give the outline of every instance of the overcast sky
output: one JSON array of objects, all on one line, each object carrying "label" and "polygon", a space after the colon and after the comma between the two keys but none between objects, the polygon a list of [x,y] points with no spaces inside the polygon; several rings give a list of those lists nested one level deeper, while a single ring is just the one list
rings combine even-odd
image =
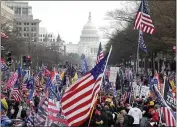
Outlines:
[{"label": "overcast sky", "polygon": [[106,13],[108,11],[114,10],[114,9],[122,7],[123,5],[121,1],[29,1],[29,5],[32,6],[32,11],[33,17],[42,20],[41,24],[40,22],[40,27],[44,27],[46,28],[48,32],[53,32],[56,36],[58,32],[59,33],[62,39],[68,42],[78,43],[83,26],[85,25],[88,19],[89,11],[91,12],[92,16],[92,20],[97,27],[103,26],[105,25],[109,25],[108,22],[103,20]]}]

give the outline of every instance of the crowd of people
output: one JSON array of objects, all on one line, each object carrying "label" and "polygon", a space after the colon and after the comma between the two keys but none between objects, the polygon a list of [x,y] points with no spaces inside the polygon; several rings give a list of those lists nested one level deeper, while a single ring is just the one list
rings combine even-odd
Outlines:
[{"label": "crowd of people", "polygon": [[[165,126],[165,122],[163,118],[161,118],[160,108],[160,104],[158,100],[154,99],[154,95],[149,95],[148,97],[144,96],[141,97],[133,95],[132,85],[132,81],[136,81],[140,78],[140,82],[147,86],[149,86],[148,78],[141,76],[133,78],[131,82],[127,77],[122,77],[122,82],[118,83],[122,86],[121,90],[116,89],[116,97],[114,94],[114,87],[113,83],[110,87],[108,92],[106,89],[102,89],[99,95],[96,103],[91,114],[90,119],[89,117],[82,126],[99,127],[136,127],[161,126]],[[40,105],[42,98],[46,96],[45,84],[48,83],[44,77],[42,84],[40,78],[40,84],[37,86],[35,86],[35,91],[31,100],[28,100],[28,96],[30,95],[28,90],[24,91],[22,94],[23,99],[19,101],[15,101],[14,99],[10,99],[9,96],[11,94],[1,94],[1,127],[16,126],[25,126],[23,127],[36,126],[32,120],[30,115],[34,115],[38,113],[38,109]],[[60,93],[60,97],[57,97],[56,101],[60,100],[64,91],[67,87],[59,86],[58,87]],[[126,91],[122,91],[124,87],[128,87],[131,91],[128,95],[125,95]],[[65,79],[65,84],[69,85]],[[70,85],[73,79],[70,79]],[[118,76],[123,74],[119,73],[118,72]],[[125,70],[122,70],[124,73],[125,76]]]}]

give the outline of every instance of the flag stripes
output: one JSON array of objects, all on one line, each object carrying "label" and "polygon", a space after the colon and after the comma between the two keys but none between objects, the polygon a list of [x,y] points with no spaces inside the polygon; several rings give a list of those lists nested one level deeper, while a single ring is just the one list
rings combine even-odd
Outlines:
[{"label": "flag stripes", "polygon": [[97,57],[96,64],[97,64],[104,58],[104,54],[102,50],[101,43],[100,41]]},{"label": "flag stripes", "polygon": [[143,32],[153,34],[155,31],[154,24],[153,26],[152,20],[148,12],[145,2],[145,0],[142,0],[141,4],[140,5],[139,9],[136,15],[135,21],[134,28],[135,29],[141,30]]},{"label": "flag stripes", "polygon": [[38,107],[38,112],[34,122],[35,122],[35,126],[42,126],[40,125],[44,123],[42,122],[46,122],[47,117],[48,113],[47,111],[48,105],[48,101],[46,97],[42,100],[42,101],[39,108]]},{"label": "flag stripes", "polygon": [[172,113],[169,108],[165,107],[161,107],[161,112],[163,115],[164,120],[166,124],[166,126],[171,127],[177,126],[176,125],[175,119],[172,114]]},{"label": "flag stripes", "polygon": [[22,100],[21,94],[18,88],[13,88],[13,90],[12,90],[10,95],[11,99],[13,99],[18,102]]},{"label": "flag stripes", "polygon": [[62,110],[62,111],[64,114],[68,123],[68,126],[79,126],[85,122],[91,113],[92,108],[94,105],[96,97],[99,91],[100,91],[103,74],[104,68],[106,62],[107,56],[106,56],[89,72],[81,78],[74,84],[69,87],[65,92],[61,100]]},{"label": "flag stripes", "polygon": [[27,84],[26,83],[22,83],[21,88],[22,91],[28,91],[27,86]]}]

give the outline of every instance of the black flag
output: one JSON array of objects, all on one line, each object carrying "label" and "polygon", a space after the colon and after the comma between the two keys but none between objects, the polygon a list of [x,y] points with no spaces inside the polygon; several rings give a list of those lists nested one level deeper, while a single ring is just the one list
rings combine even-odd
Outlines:
[{"label": "black flag", "polygon": [[116,85],[116,90],[120,90],[121,88],[120,81],[120,77],[118,72],[117,72]]}]

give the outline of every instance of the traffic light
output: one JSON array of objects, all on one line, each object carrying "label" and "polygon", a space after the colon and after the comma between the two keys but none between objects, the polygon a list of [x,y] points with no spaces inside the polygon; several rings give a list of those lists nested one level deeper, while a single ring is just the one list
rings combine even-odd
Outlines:
[{"label": "traffic light", "polygon": [[23,65],[26,66],[27,64],[27,57],[25,56],[23,56]]},{"label": "traffic light", "polygon": [[11,52],[8,51],[7,54],[6,62],[7,66],[11,66],[11,59],[12,61],[11,56]]},{"label": "traffic light", "polygon": [[27,65],[30,66],[31,64],[31,56],[28,55],[27,58]]}]

